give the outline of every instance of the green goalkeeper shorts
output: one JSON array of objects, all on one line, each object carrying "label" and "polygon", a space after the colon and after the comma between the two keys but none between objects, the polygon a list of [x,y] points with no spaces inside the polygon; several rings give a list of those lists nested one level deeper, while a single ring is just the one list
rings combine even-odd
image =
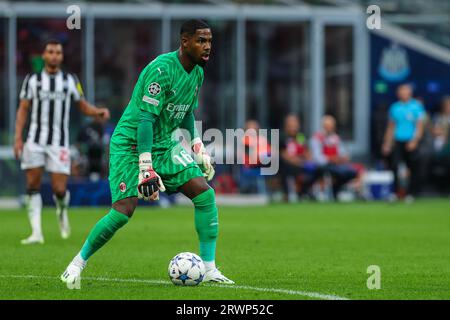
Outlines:
[{"label": "green goalkeeper shorts", "polygon": [[[178,192],[179,188],[191,179],[204,176],[200,168],[186,151],[180,144],[176,144],[173,148],[164,151],[160,151],[152,153],[153,168],[160,176],[166,189],[166,192],[170,194]],[[111,193],[112,203],[125,198],[139,196],[137,191],[139,168],[139,159],[138,154],[133,152],[129,154],[111,154],[109,164],[109,182]]]}]

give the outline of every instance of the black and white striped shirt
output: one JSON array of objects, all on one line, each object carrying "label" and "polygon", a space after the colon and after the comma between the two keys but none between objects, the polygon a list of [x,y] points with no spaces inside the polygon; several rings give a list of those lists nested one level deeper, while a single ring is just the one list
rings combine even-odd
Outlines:
[{"label": "black and white striped shirt", "polygon": [[39,73],[28,74],[24,80],[20,94],[20,99],[26,99],[31,101],[31,119],[28,133],[27,142],[33,142],[42,145],[48,145],[69,147],[69,126],[70,108],[72,99],[78,101],[83,98],[83,93],[81,85],[76,75],[60,71],[54,74],[49,74],[45,70]]}]

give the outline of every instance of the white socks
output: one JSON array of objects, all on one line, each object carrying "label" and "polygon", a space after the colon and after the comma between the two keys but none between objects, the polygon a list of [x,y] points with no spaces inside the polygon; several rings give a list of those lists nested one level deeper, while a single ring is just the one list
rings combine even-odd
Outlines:
[{"label": "white socks", "polygon": [[42,199],[40,193],[35,193],[27,196],[27,205],[28,215],[30,223],[32,230],[32,237],[43,238],[42,232],[41,219],[42,203]]},{"label": "white socks", "polygon": [[[31,238],[35,238],[39,239],[43,238],[42,229],[41,215],[43,205],[42,200],[41,194],[37,192],[37,193],[28,194],[26,197],[26,202],[28,215],[32,231]],[[66,229],[68,229],[67,212],[68,205],[70,201],[70,194],[67,190],[65,195],[62,199],[58,199],[54,194],[53,197],[57,208],[57,212],[61,217],[63,225]],[[70,230],[65,230],[68,235]]]},{"label": "white socks", "polygon": [[59,198],[55,195],[53,195],[53,198],[56,204],[56,213],[61,236],[63,239],[67,239],[70,235],[70,226],[68,216],[68,208],[70,200],[70,194],[68,190],[67,190],[62,198]]},{"label": "white socks", "polygon": [[56,195],[53,195],[53,198],[56,204],[57,210],[58,211],[67,209],[68,206],[70,201],[70,192],[67,190],[64,197],[60,199],[61,198],[56,197]]},{"label": "white socks", "polygon": [[206,271],[212,270],[216,269],[216,266],[215,261],[211,261],[211,262],[204,261]]}]

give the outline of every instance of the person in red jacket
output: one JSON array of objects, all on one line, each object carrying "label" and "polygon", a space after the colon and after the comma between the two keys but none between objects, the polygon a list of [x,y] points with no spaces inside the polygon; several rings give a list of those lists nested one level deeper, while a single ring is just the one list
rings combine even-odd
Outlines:
[{"label": "person in red jacket", "polygon": [[261,173],[260,169],[266,165],[267,161],[271,154],[271,147],[267,138],[260,134],[260,126],[257,120],[250,119],[245,122],[245,134],[242,139],[242,143],[244,147],[243,162],[243,166],[241,166],[241,171],[240,188],[243,193],[252,193],[254,192],[264,194],[266,191],[265,177]]},{"label": "person in red jacket", "polygon": [[344,149],[340,138],[336,131],[336,123],[335,118],[329,115],[325,115],[322,119],[322,130],[314,134],[310,142],[313,159],[320,168],[322,174],[327,173],[331,175],[333,179],[333,195],[336,200],[339,192],[346,183],[357,177],[357,172],[350,164],[350,160],[349,156]]},{"label": "person in red jacket", "polygon": [[259,168],[263,165],[262,162],[265,162],[268,156],[270,156],[271,151],[269,142],[265,137],[259,134],[260,127],[258,121],[251,119],[246,121],[245,127],[246,133],[243,138],[243,142],[245,150],[244,155],[244,166],[247,168]]},{"label": "person in red jacket", "polygon": [[311,187],[318,177],[318,173],[312,159],[310,151],[308,146],[306,137],[300,130],[301,127],[299,118],[296,115],[292,114],[286,117],[284,123],[284,131],[280,140],[280,175],[283,191],[285,196],[285,200],[288,200],[289,190],[288,181],[289,177],[294,177],[296,184],[296,190],[299,197],[308,196],[312,197]]}]

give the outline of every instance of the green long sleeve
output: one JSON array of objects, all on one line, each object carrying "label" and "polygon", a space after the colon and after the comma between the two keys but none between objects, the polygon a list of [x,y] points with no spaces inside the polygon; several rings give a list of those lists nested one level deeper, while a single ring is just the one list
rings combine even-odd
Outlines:
[{"label": "green long sleeve", "polygon": [[153,134],[153,125],[156,121],[158,117],[154,114],[146,111],[141,111],[139,117],[137,132],[137,149],[139,154],[146,152],[152,152]]},{"label": "green long sleeve", "polygon": [[181,124],[180,123],[180,128],[186,129],[189,133],[191,138],[191,141],[196,138],[199,137],[199,134],[195,125],[195,118],[193,112],[189,112],[191,113],[186,114]]}]

